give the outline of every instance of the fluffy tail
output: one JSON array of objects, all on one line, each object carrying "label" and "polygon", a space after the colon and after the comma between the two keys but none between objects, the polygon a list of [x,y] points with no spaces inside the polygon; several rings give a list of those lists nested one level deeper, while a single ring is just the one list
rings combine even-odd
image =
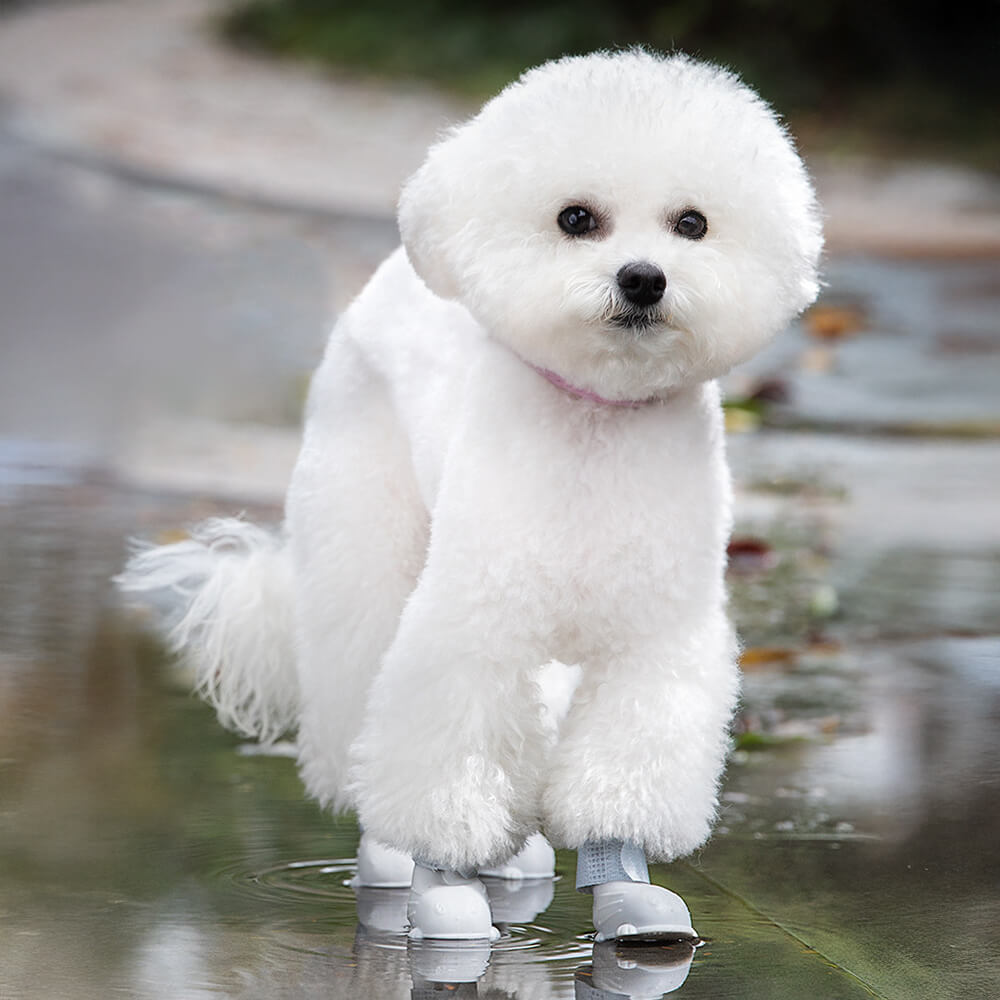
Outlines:
[{"label": "fluffy tail", "polygon": [[297,724],[299,700],[294,654],[290,569],[287,550],[277,536],[238,519],[212,519],[197,526],[186,541],[159,546],[139,545],[116,582],[124,592],[168,599],[162,623],[168,645],[194,667],[197,692],[215,708],[220,722],[228,728],[269,744]]}]

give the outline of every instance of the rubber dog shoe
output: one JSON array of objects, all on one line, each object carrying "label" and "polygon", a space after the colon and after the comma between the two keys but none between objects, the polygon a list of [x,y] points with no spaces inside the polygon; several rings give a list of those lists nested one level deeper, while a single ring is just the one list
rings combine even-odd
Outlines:
[{"label": "rubber dog shoe", "polygon": [[483,880],[488,894],[495,926],[501,927],[508,924],[524,924],[533,922],[551,903],[554,896],[555,878],[513,880],[494,878],[488,878]]},{"label": "rubber dog shoe", "polygon": [[363,887],[384,889],[409,888],[412,880],[414,865],[411,857],[407,854],[389,847],[376,840],[366,833],[362,833],[358,847],[357,872],[349,884],[355,888]]},{"label": "rubber dog shoe", "polygon": [[440,871],[417,865],[414,870],[407,910],[410,939],[415,941],[429,939],[452,941],[497,940],[501,933],[494,927],[486,889],[477,878],[466,878],[454,872]]},{"label": "rubber dog shoe", "polygon": [[688,940],[697,938],[687,906],[680,896],[662,887],[641,882],[615,881],[593,886],[593,921],[597,932],[596,941],[601,942],[611,940]]},{"label": "rubber dog shoe", "polygon": [[555,852],[545,837],[540,833],[535,833],[528,839],[520,852],[504,863],[494,868],[481,870],[479,876],[511,880],[552,878],[555,874]]}]

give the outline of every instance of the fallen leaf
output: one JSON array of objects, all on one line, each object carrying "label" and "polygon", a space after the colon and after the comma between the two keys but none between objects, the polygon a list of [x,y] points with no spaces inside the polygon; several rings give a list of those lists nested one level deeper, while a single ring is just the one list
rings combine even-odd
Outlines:
[{"label": "fallen leaf", "polygon": [[157,544],[166,545],[188,540],[189,536],[187,532],[181,529],[168,529],[158,533],[156,538]]},{"label": "fallen leaf", "polygon": [[854,335],[865,326],[865,317],[859,308],[850,306],[822,305],[815,306],[804,315],[805,326],[810,335],[817,339],[827,341],[835,341]]},{"label": "fallen leaf", "polygon": [[744,573],[764,572],[774,568],[778,562],[777,554],[768,542],[762,539],[746,536],[732,538],[727,547],[728,567],[735,572]]},{"label": "fallen leaf", "polygon": [[834,352],[827,346],[812,346],[803,352],[800,358],[800,367],[805,371],[813,373],[827,373],[834,367],[835,359]]},{"label": "fallen leaf", "polygon": [[740,667],[745,670],[774,664],[794,662],[798,651],[789,647],[749,647],[743,651],[740,658]]},{"label": "fallen leaf", "polygon": [[724,412],[725,424],[726,431],[730,433],[745,433],[757,430],[761,424],[761,415],[754,410],[740,407],[727,407]]},{"label": "fallen leaf", "polygon": [[764,378],[758,383],[748,398],[752,401],[762,403],[787,403],[790,399],[791,394],[787,381],[779,377]]}]

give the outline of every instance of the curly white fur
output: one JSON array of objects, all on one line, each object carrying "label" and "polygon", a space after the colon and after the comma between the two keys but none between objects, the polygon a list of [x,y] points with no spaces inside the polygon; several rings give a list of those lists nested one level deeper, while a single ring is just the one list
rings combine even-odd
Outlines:
[{"label": "curly white fur", "polygon": [[[337,325],[311,391],[303,447],[288,494],[284,541],[254,536],[242,525],[238,551],[221,551],[213,533],[139,555],[126,574],[131,587],[193,583],[175,640],[201,664],[201,686],[231,724],[268,735],[296,719],[302,775],[310,792],[331,807],[355,806],[369,834],[428,862],[462,870],[496,865],[540,827],[560,846],[606,837],[637,840],[652,858],[672,858],[695,848],[709,834],[737,691],[736,644],[725,613],[724,562],[732,508],[716,377],[758,349],[816,296],[821,233],[810,181],[785,131],[760,99],[724,70],[686,59],[632,51],[561,60],[530,71],[437,145],[403,192],[399,214],[404,246],[387,260]],[[667,288],[631,327],[620,320],[631,308],[616,275],[637,260],[661,268]],[[574,665],[580,681],[559,725],[546,705],[557,664]],[[601,223],[593,235],[569,236],[556,221],[563,208],[585,205]],[[674,226],[688,209],[708,219],[703,238],[685,238]]]},{"label": "curly white fur", "polygon": [[215,708],[223,725],[268,743],[296,725],[299,704],[292,637],[288,556],[279,539],[267,531],[233,518],[208,520],[193,530],[187,540],[163,546],[138,545],[125,572],[115,579],[125,593],[170,594],[165,623],[169,647],[184,654],[195,670],[195,690]]}]

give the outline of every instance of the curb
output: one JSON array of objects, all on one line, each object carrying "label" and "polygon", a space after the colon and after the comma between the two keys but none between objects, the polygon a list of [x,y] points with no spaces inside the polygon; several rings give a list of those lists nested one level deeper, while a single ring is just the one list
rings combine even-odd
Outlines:
[{"label": "curb", "polygon": [[371,211],[360,211],[312,201],[284,198],[248,188],[242,189],[206,180],[149,168],[87,148],[56,144],[33,135],[4,118],[5,107],[0,99],[0,141],[56,164],[71,167],[150,190],[227,203],[250,210],[325,221],[334,225],[360,225],[382,228],[398,233],[395,215]]}]

